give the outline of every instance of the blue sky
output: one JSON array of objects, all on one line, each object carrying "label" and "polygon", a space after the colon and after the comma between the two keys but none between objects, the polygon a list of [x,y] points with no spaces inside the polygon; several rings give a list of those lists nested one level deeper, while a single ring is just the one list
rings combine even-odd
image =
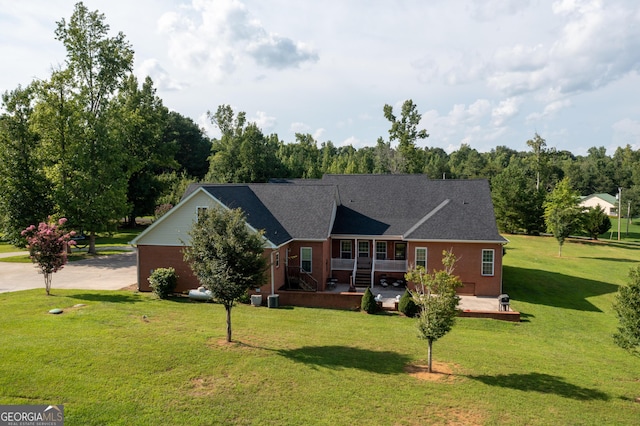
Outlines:
[{"label": "blue sky", "polygon": [[[244,112],[267,133],[277,133],[284,142],[294,142],[296,132],[313,134],[319,143],[330,140],[336,145],[373,146],[379,137],[388,138],[389,125],[382,113],[384,103],[399,107],[405,99],[413,99],[423,117],[421,124],[431,136],[419,145],[438,146],[450,152],[465,143],[484,153],[499,145],[527,151],[526,140],[539,133],[551,147],[583,155],[591,146],[604,146],[611,156],[619,145],[640,149],[640,3],[635,0],[558,0],[398,1],[326,0],[322,2],[279,0],[164,0],[110,1],[86,0],[86,7],[104,13],[112,31],[123,31],[136,53],[134,70],[141,79],[150,74],[166,106],[194,119],[216,137],[217,131],[206,120],[206,112],[224,103]],[[65,62],[65,48],[53,38],[57,20],[70,17],[76,1],[0,0],[0,91],[11,90],[36,78],[48,78],[51,68]]]}]

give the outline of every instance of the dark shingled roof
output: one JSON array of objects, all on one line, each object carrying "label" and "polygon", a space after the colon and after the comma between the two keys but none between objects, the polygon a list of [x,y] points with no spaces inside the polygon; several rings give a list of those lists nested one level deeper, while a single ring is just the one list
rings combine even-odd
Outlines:
[{"label": "dark shingled roof", "polygon": [[276,245],[282,244],[292,239],[321,240],[327,239],[330,233],[334,207],[336,203],[336,190],[334,186],[321,185],[317,188],[292,185],[266,184],[199,184],[191,186],[185,193],[185,197],[192,192],[201,187],[219,201],[229,208],[241,208],[247,217],[247,222],[256,229],[263,229],[267,238]]},{"label": "dark shingled roof", "polygon": [[[326,175],[321,179],[306,179],[279,180],[266,184],[238,184],[198,185],[189,188],[185,196],[200,186],[229,208],[241,207],[246,214],[250,225],[257,229],[265,229],[267,238],[277,246],[291,239],[324,240],[330,235],[392,236],[410,240],[489,241],[506,242],[497,230],[489,186],[487,180],[431,180],[423,175]],[[334,205],[338,205],[332,227]]]}]

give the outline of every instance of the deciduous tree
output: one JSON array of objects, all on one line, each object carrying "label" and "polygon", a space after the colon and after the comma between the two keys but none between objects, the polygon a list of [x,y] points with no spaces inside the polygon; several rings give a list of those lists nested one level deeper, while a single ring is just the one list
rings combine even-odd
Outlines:
[{"label": "deciduous tree", "polygon": [[389,130],[389,137],[390,141],[398,141],[398,146],[397,150],[400,155],[400,164],[397,170],[402,173],[421,173],[423,169],[423,164],[421,152],[416,148],[416,141],[420,139],[425,139],[429,136],[426,129],[417,129],[423,116],[417,111],[417,106],[411,99],[407,99],[402,105],[400,117],[395,116],[391,105],[385,104],[383,108],[384,117],[392,124]]},{"label": "deciduous tree", "polygon": [[263,255],[264,243],[262,230],[257,233],[249,229],[243,213],[240,209],[228,210],[209,208],[202,214],[189,232],[190,241],[184,251],[184,258],[188,263],[201,284],[212,292],[213,299],[224,305],[226,311],[227,325],[227,342],[231,341],[232,334],[231,323],[231,311],[235,301],[244,296],[249,289],[260,287],[265,280],[266,260]]},{"label": "deciduous tree", "polygon": [[[60,90],[58,98],[69,107],[57,116],[59,124],[51,127],[70,126],[70,131],[61,138],[56,138],[56,144],[52,146],[58,151],[57,158],[65,158],[66,165],[63,169],[56,163],[50,169],[54,184],[58,208],[74,225],[89,233],[90,239],[89,253],[95,253],[95,232],[102,230],[112,222],[123,217],[127,210],[127,185],[129,178],[126,162],[126,151],[121,140],[113,136],[112,128],[117,118],[109,114],[109,108],[114,97],[132,70],[133,62],[133,51],[122,32],[111,37],[103,14],[96,11],[91,12],[81,3],[77,3],[70,19],[57,22],[56,39],[62,42],[67,52],[66,69],[58,73],[59,83],[52,86],[48,95],[55,102],[54,90]],[[54,103],[48,106],[55,111],[58,106]]]},{"label": "deciduous tree", "polygon": [[2,104],[5,112],[0,116],[0,189],[0,229],[6,239],[16,245],[23,245],[24,241],[20,232],[30,224],[42,221],[52,213],[53,205],[51,198],[50,186],[42,169],[39,154],[40,139],[38,133],[34,130],[32,121],[34,97],[34,85],[23,88],[19,87],[11,92],[5,92],[2,97]]},{"label": "deciduous tree", "polygon": [[602,207],[598,205],[594,207],[589,207],[584,213],[582,220],[583,229],[589,237],[597,240],[598,236],[608,231],[612,226],[610,218],[607,215]]},{"label": "deciduous tree", "polygon": [[547,231],[554,235],[559,244],[559,256],[562,256],[562,247],[566,238],[573,232],[579,229],[582,211],[582,209],[579,205],[579,195],[572,188],[569,178],[563,178],[556,186],[552,192],[548,194],[547,198],[544,204],[545,214],[545,220],[547,227]]},{"label": "deciduous tree", "polygon": [[457,260],[452,251],[443,251],[443,269],[429,274],[422,266],[414,267],[405,274],[406,280],[412,282],[415,286],[415,291],[412,291],[412,297],[419,309],[417,324],[420,338],[427,340],[428,344],[428,372],[432,373],[432,346],[434,342],[449,332],[455,323],[455,319],[458,313],[459,298],[456,294],[456,288],[462,286],[461,279],[453,274],[455,265]]}]

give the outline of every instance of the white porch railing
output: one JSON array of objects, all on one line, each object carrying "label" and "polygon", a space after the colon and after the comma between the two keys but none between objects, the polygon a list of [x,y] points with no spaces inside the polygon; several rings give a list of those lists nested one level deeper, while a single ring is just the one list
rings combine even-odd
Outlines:
[{"label": "white porch railing", "polygon": [[345,259],[335,258],[331,260],[331,269],[334,270],[353,270],[355,266],[355,259]]},{"label": "white porch railing", "polygon": [[407,272],[407,260],[375,260],[375,271],[382,272]]}]

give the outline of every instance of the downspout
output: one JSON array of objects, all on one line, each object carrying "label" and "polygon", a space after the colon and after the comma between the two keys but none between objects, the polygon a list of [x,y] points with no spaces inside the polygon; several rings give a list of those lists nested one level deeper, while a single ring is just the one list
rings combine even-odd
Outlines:
[{"label": "downspout", "polygon": [[374,237],[373,241],[372,245],[373,245],[371,252],[372,263],[372,267],[370,279],[371,283],[371,290],[375,289],[374,288],[375,267],[376,261],[376,255],[375,257],[376,251],[376,240]]},{"label": "downspout", "polygon": [[275,294],[274,284],[275,278],[275,270],[274,251],[273,249],[270,255],[271,273],[271,295]]}]

